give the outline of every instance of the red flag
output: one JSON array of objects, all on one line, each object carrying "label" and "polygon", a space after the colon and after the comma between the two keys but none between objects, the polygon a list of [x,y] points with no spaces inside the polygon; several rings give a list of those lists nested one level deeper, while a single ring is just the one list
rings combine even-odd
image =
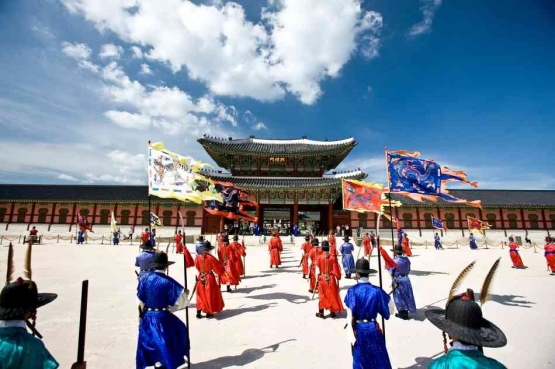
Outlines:
[{"label": "red flag", "polygon": [[380,212],[381,207],[383,203],[382,200],[382,195],[384,191],[382,187],[376,184],[353,180],[345,180],[344,178],[342,187],[343,199],[343,209],[347,210],[360,211]]},{"label": "red flag", "polygon": [[381,255],[385,262],[385,267],[386,269],[397,268],[397,264],[396,263],[387,252],[388,251],[384,250],[380,245],[379,250]]}]

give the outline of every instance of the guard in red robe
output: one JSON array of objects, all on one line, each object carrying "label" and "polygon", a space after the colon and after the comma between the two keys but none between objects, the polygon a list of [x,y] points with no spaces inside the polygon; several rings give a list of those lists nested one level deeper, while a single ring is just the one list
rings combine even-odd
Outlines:
[{"label": "guard in red robe", "polygon": [[281,259],[280,254],[283,250],[282,242],[281,241],[277,232],[278,231],[274,231],[272,237],[269,242],[268,247],[270,255],[270,268],[272,268],[272,266],[276,266],[277,269],[281,263]]},{"label": "guard in red robe", "polygon": [[514,237],[510,236],[509,239],[510,244],[509,245],[509,251],[511,259],[513,264],[512,268],[522,269],[526,268],[525,267],[520,256],[518,251],[519,245],[515,242],[514,241]]},{"label": "guard in red robe", "polygon": [[183,253],[183,246],[182,241],[183,237],[181,233],[181,230],[180,230],[175,234],[174,239],[174,241],[176,249],[176,253],[179,254]]},{"label": "guard in red robe", "polygon": [[336,239],[333,233],[330,229],[328,237],[328,241],[330,245],[330,248],[335,248],[336,250]]},{"label": "guard in red robe", "polygon": [[317,258],[316,262],[319,272],[317,290],[318,288],[319,302],[319,310],[315,317],[325,319],[324,310],[330,310],[330,317],[335,318],[337,313],[339,313],[344,310],[344,308],[340,298],[338,280],[341,280],[341,270],[336,257],[331,254],[329,242],[323,240],[322,245],[322,254]]},{"label": "guard in red robe", "polygon": [[244,245],[244,244],[238,242],[239,238],[237,234],[233,238],[234,241],[231,244],[232,247],[237,256],[235,262],[235,268],[239,276],[243,276],[245,274],[244,267],[242,259],[242,257],[246,257],[246,249]]},{"label": "guard in red robe", "polygon": [[406,256],[408,257],[412,256],[412,251],[409,244],[409,240],[406,234],[404,234],[402,240],[402,247],[404,251]]},{"label": "guard in red robe", "polygon": [[301,258],[302,269],[303,279],[306,279],[308,274],[309,274],[309,254],[312,249],[312,245],[310,242],[310,236],[306,235],[305,240],[306,242],[302,244],[301,249],[303,251],[302,260]]},{"label": "guard in red robe", "polygon": [[223,265],[209,252],[214,248],[209,241],[204,241],[203,247],[200,249],[201,253],[196,255],[195,265],[199,273],[195,287],[197,291],[196,307],[197,309],[197,318],[202,318],[201,312],[205,313],[207,318],[212,318],[213,314],[223,311],[224,304],[219,284],[217,283],[215,274],[222,276],[225,272]]},{"label": "guard in red robe", "polygon": [[234,247],[229,244],[229,239],[227,235],[223,235],[221,246],[218,249],[218,257],[220,261],[223,265],[226,272],[221,276],[220,281],[223,284],[227,284],[227,292],[231,292],[231,285],[237,286],[240,281],[240,276],[236,268],[236,260],[238,259],[238,255]]},{"label": "guard in red robe", "polygon": [[311,264],[309,270],[309,293],[313,293],[316,286],[316,262],[318,257],[322,254],[322,250],[319,246],[319,242],[316,238],[311,241],[312,248],[309,253],[309,257]]},{"label": "guard in red robe", "polygon": [[371,254],[371,240],[368,233],[366,233],[362,240],[364,248],[364,255],[365,257]]},{"label": "guard in red robe", "polygon": [[544,255],[546,259],[548,265],[548,269],[552,270],[551,271],[550,275],[555,275],[555,245],[554,241],[555,239],[549,236],[547,236],[545,240],[546,241],[546,245],[544,247]]}]

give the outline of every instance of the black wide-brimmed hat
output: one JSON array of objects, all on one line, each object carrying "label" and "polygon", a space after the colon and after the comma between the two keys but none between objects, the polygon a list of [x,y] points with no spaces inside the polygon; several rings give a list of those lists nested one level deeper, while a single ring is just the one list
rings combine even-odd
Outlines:
[{"label": "black wide-brimmed hat", "polygon": [[211,241],[206,240],[205,242],[204,240],[201,250],[203,252],[209,252],[215,248],[210,242]]},{"label": "black wide-brimmed hat", "polygon": [[197,238],[197,241],[203,242],[204,241],[204,237],[202,235],[198,235],[200,236]]},{"label": "black wide-brimmed hat", "polygon": [[349,242],[350,240],[349,236],[346,236],[342,239],[346,242]]},{"label": "black wide-brimmed hat", "polygon": [[10,320],[23,319],[23,315],[27,312],[30,312],[51,302],[57,298],[57,294],[53,293],[39,293],[35,282],[27,280],[18,279],[16,282],[7,284],[2,290],[0,294],[0,320]]},{"label": "black wide-brimmed hat", "polygon": [[308,234],[306,237],[305,235],[305,240],[308,241],[310,241],[310,237]]},{"label": "black wide-brimmed hat", "polygon": [[238,235],[234,235],[233,238],[234,241],[238,241],[239,240],[239,236]]},{"label": "black wide-brimmed hat", "polygon": [[316,247],[320,247],[319,244],[319,240],[317,238],[313,238],[315,239],[312,239],[311,244],[312,246]]},{"label": "black wide-brimmed hat", "polygon": [[139,246],[143,249],[151,249],[155,247],[153,246],[151,241],[150,239],[146,241],[142,244]]},{"label": "black wide-brimmed hat", "polygon": [[401,255],[405,253],[405,251],[402,246],[398,245],[394,247],[394,253],[398,255]]},{"label": "black wide-brimmed hat", "polygon": [[466,300],[459,296],[452,300],[448,305],[446,310],[440,309],[430,309],[425,312],[425,316],[431,323],[450,336],[464,342],[478,346],[497,348],[507,345],[507,339],[501,329],[491,322],[483,318],[482,311],[478,303],[472,300]]},{"label": "black wide-brimmed hat", "polygon": [[370,264],[368,260],[363,258],[361,258],[356,261],[356,264],[355,269],[357,273],[366,274],[372,274],[377,272],[376,270],[372,269],[370,269]]},{"label": "black wide-brimmed hat", "polygon": [[173,264],[176,263],[172,261],[168,261],[168,255],[164,252],[158,252],[160,253],[156,253],[154,261],[152,264],[152,268],[159,268],[168,266]]},{"label": "black wide-brimmed hat", "polygon": [[322,251],[327,252],[330,250],[330,245],[329,241],[325,240],[323,240],[321,244]]},{"label": "black wide-brimmed hat", "polygon": [[229,237],[226,235],[225,234],[222,238],[222,242],[229,243]]}]

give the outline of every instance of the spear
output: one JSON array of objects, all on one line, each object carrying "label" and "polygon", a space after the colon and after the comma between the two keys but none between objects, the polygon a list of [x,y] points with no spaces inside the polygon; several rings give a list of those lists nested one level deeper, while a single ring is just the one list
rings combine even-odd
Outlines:
[{"label": "spear", "polygon": [[[186,252],[183,252],[184,264],[184,290],[188,290],[187,266]],[[186,324],[187,334],[188,339],[189,351],[190,351],[190,345],[189,322],[189,306],[186,306],[185,311]],[[183,237],[183,247],[186,248],[186,238],[184,226],[183,218],[180,212],[178,212],[180,217]],[[188,357],[187,367],[190,368],[190,352],[189,353],[189,359]],[[196,288],[196,283],[195,285],[195,290]],[[194,295],[194,290],[193,293]]]},{"label": "spear", "polygon": [[84,280],[82,283],[81,306],[80,313],[80,318],[79,329],[78,342],[77,363],[83,363],[84,361],[85,339],[86,335],[86,322],[87,312],[88,290],[88,280]]}]

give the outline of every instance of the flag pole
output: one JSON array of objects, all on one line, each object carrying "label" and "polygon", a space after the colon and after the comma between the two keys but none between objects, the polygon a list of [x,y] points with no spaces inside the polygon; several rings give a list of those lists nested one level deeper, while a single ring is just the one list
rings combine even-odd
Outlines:
[{"label": "flag pole", "polygon": [[[189,320],[189,306],[185,306],[185,312],[186,326],[188,342],[189,350],[189,355],[187,364],[187,368],[190,368],[190,355],[191,347],[190,343]],[[184,268],[184,290],[188,290],[187,266],[186,251],[183,252]],[[183,219],[181,214],[182,213],[178,212],[180,217],[182,231],[183,237],[183,247],[186,248],[186,239]]]},{"label": "flag pole", "polygon": [[[381,212],[378,216],[378,222],[376,240],[378,250],[377,255],[378,253],[378,262],[379,280],[380,288],[383,289],[382,271],[381,254],[380,249],[379,251],[380,246],[379,225],[380,218],[381,216]],[[382,330],[384,337],[384,343],[386,339],[385,320],[383,314],[381,317],[382,325]],[[370,254],[369,256],[369,264],[370,262]]]},{"label": "flag pole", "polygon": [[86,336],[86,324],[87,312],[88,290],[88,280],[84,280],[82,283],[81,306],[80,311],[79,334],[78,335],[78,342],[77,363],[84,363],[85,340]]},{"label": "flag pole", "polygon": [[149,239],[151,239],[152,235],[152,231],[151,210],[151,204],[150,185],[151,187],[150,178],[150,146],[151,142],[149,139],[148,143],[149,151],[147,157],[147,171],[149,184],[148,193],[148,211],[149,231]]}]

